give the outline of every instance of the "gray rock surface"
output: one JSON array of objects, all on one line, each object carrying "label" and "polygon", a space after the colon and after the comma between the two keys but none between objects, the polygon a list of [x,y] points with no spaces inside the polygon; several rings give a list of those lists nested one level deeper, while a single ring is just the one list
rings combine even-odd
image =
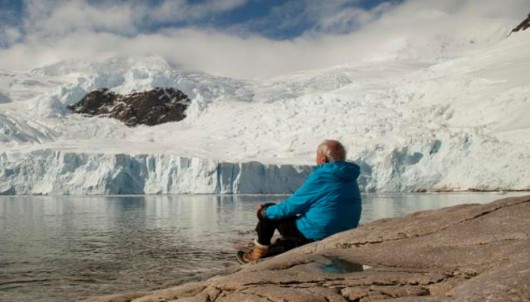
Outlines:
[{"label": "gray rock surface", "polygon": [[404,217],[379,220],[300,248],[253,265],[246,265],[229,274],[194,283],[190,283],[164,290],[100,297],[91,300],[100,302],[121,301],[149,302],[154,301],[184,301],[195,302],[254,301],[327,302],[388,300],[395,301],[530,301],[530,196],[499,200],[485,205],[461,205],[438,210],[413,213]]},{"label": "gray rock surface", "polygon": [[5,103],[9,103],[13,101],[6,95],[0,92],[0,104]]}]

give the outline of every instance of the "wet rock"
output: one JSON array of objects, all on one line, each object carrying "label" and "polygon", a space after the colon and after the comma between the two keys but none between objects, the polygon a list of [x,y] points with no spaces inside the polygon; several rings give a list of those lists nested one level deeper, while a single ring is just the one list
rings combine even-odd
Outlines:
[{"label": "wet rock", "polygon": [[[461,205],[433,211],[418,212],[399,218],[385,219],[364,225],[355,230],[340,233],[320,242],[310,244],[256,264],[243,266],[231,274],[214,277],[204,281],[149,293],[132,301],[334,301],[377,301],[381,300],[398,301],[530,301],[530,196],[500,200],[486,205]],[[116,295],[101,298],[96,301],[116,301]]]},{"label": "wet rock", "polygon": [[185,118],[185,112],[190,103],[189,97],[179,90],[172,88],[156,88],[149,91],[137,92],[127,95],[120,95],[105,88],[90,92],[77,103],[67,107],[71,112],[95,116],[109,117],[117,119],[123,122],[128,126],[135,126],[140,124],[152,126],[168,122],[179,121]]}]

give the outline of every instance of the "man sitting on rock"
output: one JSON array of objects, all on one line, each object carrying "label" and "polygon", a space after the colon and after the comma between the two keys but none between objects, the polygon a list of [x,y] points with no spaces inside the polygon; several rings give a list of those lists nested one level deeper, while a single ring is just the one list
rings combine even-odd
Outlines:
[{"label": "man sitting on rock", "polygon": [[255,262],[268,254],[274,232],[278,230],[281,236],[297,242],[296,246],[319,240],[339,232],[357,227],[361,214],[361,198],[357,182],[361,170],[358,165],[346,161],[346,150],[340,142],[333,140],[326,140],[318,146],[316,156],[316,166],[300,188],[288,199],[278,204],[259,205],[257,213],[259,221],[256,227],[258,239],[254,241],[254,246],[251,251],[243,252],[238,252],[238,261],[242,263]]}]

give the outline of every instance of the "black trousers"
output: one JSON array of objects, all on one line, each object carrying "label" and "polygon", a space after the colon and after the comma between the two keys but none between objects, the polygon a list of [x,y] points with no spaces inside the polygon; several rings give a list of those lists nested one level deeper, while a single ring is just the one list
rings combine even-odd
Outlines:
[{"label": "black trousers", "polygon": [[275,231],[278,230],[281,236],[288,239],[296,241],[301,245],[312,241],[304,237],[304,236],[298,229],[296,225],[296,216],[284,219],[278,220],[273,220],[265,218],[258,214],[258,218],[259,220],[255,230],[256,230],[258,237],[258,243],[269,246],[271,244],[271,240],[273,236]]}]

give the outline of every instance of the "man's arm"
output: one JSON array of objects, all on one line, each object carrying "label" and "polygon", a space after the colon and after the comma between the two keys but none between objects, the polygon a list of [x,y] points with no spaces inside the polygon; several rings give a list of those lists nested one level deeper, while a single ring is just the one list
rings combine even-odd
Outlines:
[{"label": "man's arm", "polygon": [[298,214],[303,214],[318,198],[318,186],[316,182],[316,177],[310,175],[303,184],[291,197],[284,201],[279,204],[270,206],[265,209],[264,213],[268,219],[277,220],[286,218],[294,216]]}]

